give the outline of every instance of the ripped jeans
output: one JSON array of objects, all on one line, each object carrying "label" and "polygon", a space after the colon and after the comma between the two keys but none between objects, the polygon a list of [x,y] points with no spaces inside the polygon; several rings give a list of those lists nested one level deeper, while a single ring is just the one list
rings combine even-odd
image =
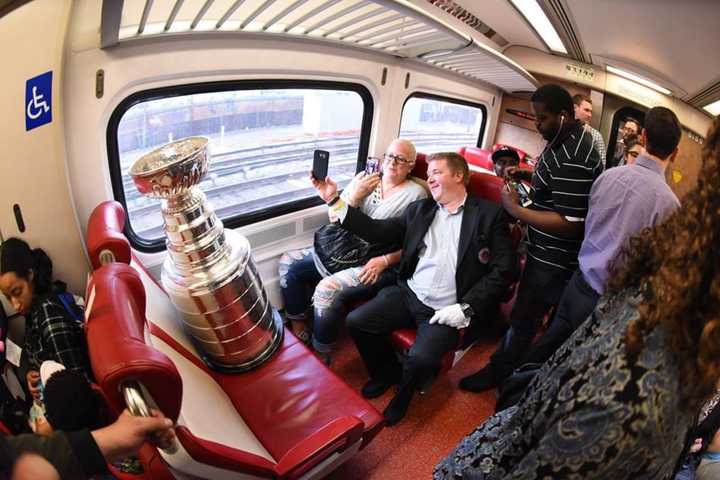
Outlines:
[{"label": "ripped jeans", "polygon": [[358,277],[363,267],[356,267],[344,270],[323,278],[314,263],[312,248],[288,252],[282,256],[279,266],[280,284],[285,304],[286,317],[292,320],[304,319],[303,315],[312,300],[314,314],[312,342],[315,349],[320,352],[327,353],[333,351],[346,311],[346,306],[350,303],[371,298],[381,289],[396,282],[396,274],[394,269],[389,269],[382,273],[376,283],[371,285],[363,284]]},{"label": "ripped jeans", "polygon": [[288,252],[282,255],[278,269],[280,285],[285,307],[286,317],[291,320],[305,320],[304,314],[310,305],[315,286],[323,279],[314,262],[313,249],[303,249]]}]

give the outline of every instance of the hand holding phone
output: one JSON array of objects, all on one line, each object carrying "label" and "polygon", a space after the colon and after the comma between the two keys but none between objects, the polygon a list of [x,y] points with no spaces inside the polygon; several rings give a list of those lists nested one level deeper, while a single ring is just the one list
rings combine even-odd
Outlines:
[{"label": "hand holding phone", "polygon": [[528,190],[526,186],[521,182],[516,182],[510,181],[512,182],[508,182],[509,186],[515,190],[518,194],[520,198],[520,203],[523,207],[527,207],[532,204],[532,200],[530,200],[530,195]]},{"label": "hand holding phone", "polygon": [[534,173],[530,170],[521,168],[517,166],[508,166],[505,170],[505,178],[511,180],[518,182],[523,181],[531,181],[532,173]]},{"label": "hand holding phone", "polygon": [[375,173],[380,173],[381,159],[374,157],[368,157],[366,162],[365,171],[366,175],[371,175]]},{"label": "hand holding phone", "polygon": [[329,152],[322,150],[315,150],[314,153],[312,174],[314,178],[321,181],[325,180],[328,174],[329,156]]}]

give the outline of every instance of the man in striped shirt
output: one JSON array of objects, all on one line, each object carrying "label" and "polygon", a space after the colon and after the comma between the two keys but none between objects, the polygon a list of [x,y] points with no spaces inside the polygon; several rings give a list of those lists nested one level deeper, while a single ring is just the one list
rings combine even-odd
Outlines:
[{"label": "man in striped shirt", "polygon": [[569,92],[557,85],[549,84],[541,87],[531,96],[538,131],[548,142],[533,172],[515,168],[508,169],[507,174],[516,180],[531,181],[530,206],[521,207],[517,193],[506,188],[503,192],[503,205],[509,214],[528,225],[528,255],[510,320],[510,327],[500,346],[483,369],[461,380],[460,387],[466,390],[478,392],[498,386],[509,376],[525,355],[543,318],[558,302],[568,280],[578,265],[578,255],[583,237],[584,222],[588,207],[588,197],[593,183],[603,169],[601,159],[592,136],[574,116],[573,102]]},{"label": "man in striped shirt", "polygon": [[596,181],[590,193],[589,206],[583,243],[579,255],[579,267],[570,280],[559,302],[553,322],[525,361],[534,363],[544,363],[592,313],[605,288],[612,267],[619,268],[623,262],[622,250],[630,238],[661,223],[680,206],[680,202],[665,180],[665,172],[670,163],[675,159],[682,133],[680,122],[672,111],[664,107],[655,107],[646,114],[646,127],[641,135],[648,150],[639,155],[633,164],[607,170]]}]

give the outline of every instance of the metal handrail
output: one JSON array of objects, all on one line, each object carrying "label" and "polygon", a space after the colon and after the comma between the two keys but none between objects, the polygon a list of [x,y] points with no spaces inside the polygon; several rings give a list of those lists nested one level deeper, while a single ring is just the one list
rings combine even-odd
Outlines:
[{"label": "metal handrail", "polygon": [[[136,381],[127,381],[120,387],[127,407],[130,412],[133,416],[152,417],[152,412],[144,396],[142,387],[140,383]],[[161,448],[166,454],[175,454],[178,450],[177,440],[173,439],[170,446],[167,448]]]}]

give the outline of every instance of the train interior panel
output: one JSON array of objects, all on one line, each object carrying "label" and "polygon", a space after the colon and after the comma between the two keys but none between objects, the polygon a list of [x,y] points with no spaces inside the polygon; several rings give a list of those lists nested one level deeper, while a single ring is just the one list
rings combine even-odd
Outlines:
[{"label": "train interior panel", "polygon": [[[167,449],[147,440],[139,450],[140,473],[130,476],[109,461],[110,472],[118,478],[394,478],[445,477],[435,468],[466,435],[494,413],[497,400],[493,388],[476,394],[457,387],[461,380],[487,363],[497,346],[510,342],[520,283],[538,261],[532,221],[511,220],[503,250],[515,260],[504,267],[485,244],[492,233],[470,226],[441,233],[439,250],[461,256],[426,264],[433,238],[408,239],[420,220],[401,224],[406,236],[384,240],[375,231],[356,237],[340,226],[358,221],[357,210],[375,218],[408,218],[433,198],[445,213],[436,164],[457,157],[468,171],[462,189],[485,209],[506,210],[509,189],[529,209],[551,210],[539,196],[552,147],[570,124],[601,137],[575,170],[602,172],[625,167],[633,125],[632,146],[651,135],[642,128],[661,108],[674,112],[680,132],[676,154],[661,174],[680,205],[697,188],[709,129],[720,110],[719,3],[711,0],[646,2],[551,0],[0,0],[0,40],[5,66],[1,83],[0,243],[16,236],[51,257],[53,277],[66,283],[68,291],[85,296],[83,328],[94,383],[113,422],[127,407],[135,416],[158,410],[175,423],[175,438]],[[416,245],[421,266],[446,272],[459,308],[471,307],[429,376],[416,384],[398,422],[388,410],[408,382],[394,381],[377,395],[368,394],[368,354],[355,348],[360,335],[350,325],[384,290],[369,288],[331,311],[342,318],[329,343],[295,320],[318,318],[329,276],[348,290],[374,284],[410,291],[423,309],[441,312],[435,300],[443,289],[414,287],[419,276],[404,256]],[[353,241],[370,250],[382,240],[393,246],[352,265],[354,282],[349,288],[317,251]],[[19,345],[33,334],[28,307],[0,294],[1,344]],[[576,103],[548,138],[536,94],[552,84]],[[289,309],[288,264],[300,260],[317,276],[297,315]],[[398,170],[416,190],[417,203],[385,217],[378,212]],[[464,280],[492,268],[502,271],[487,304],[460,301]],[[387,337],[400,362],[414,356],[425,334],[412,325],[399,327]],[[313,177],[319,151],[327,154],[327,174],[338,186],[332,198],[322,197],[326,179]],[[504,178],[497,159],[510,157],[528,175],[525,183]],[[529,338],[537,341],[552,324],[558,298]],[[8,352],[4,361],[24,381],[28,358],[12,363]],[[460,273],[467,244],[476,249],[470,273]],[[367,187],[375,163],[387,170]],[[552,183],[587,182],[551,174]],[[388,272],[399,272],[390,284],[381,283]],[[564,194],[593,198],[589,191]],[[584,221],[584,213],[562,219]]]}]

